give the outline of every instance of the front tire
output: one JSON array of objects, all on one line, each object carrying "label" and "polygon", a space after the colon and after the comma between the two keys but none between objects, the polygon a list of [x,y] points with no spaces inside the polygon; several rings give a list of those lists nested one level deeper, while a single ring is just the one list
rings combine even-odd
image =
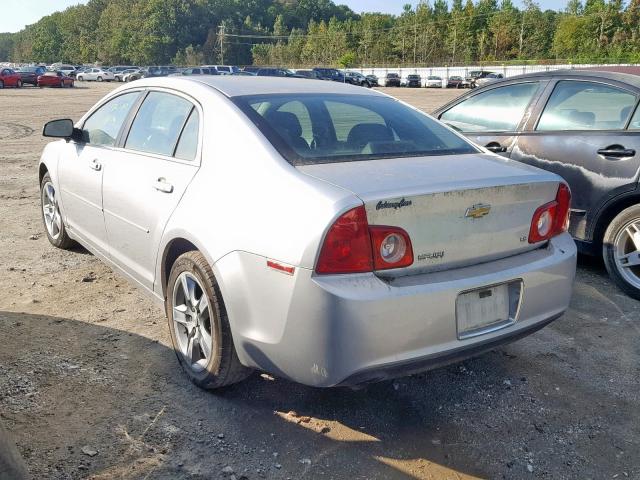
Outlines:
[{"label": "front tire", "polygon": [[240,363],[234,345],[226,309],[217,282],[211,269],[201,252],[193,251],[181,255],[172,267],[167,286],[166,310],[172,342],[178,361],[193,383],[204,389],[216,389],[241,381],[252,372]]},{"label": "front tire", "polygon": [[24,83],[20,80],[18,80],[16,84],[16,88],[22,88],[23,84]]},{"label": "front tire", "polygon": [[98,82],[103,82],[103,78],[100,76],[98,76],[97,79]]},{"label": "front tire", "polygon": [[74,241],[68,236],[62,217],[58,201],[59,199],[49,173],[45,173],[41,183],[41,207],[42,219],[47,237],[50,243],[54,246],[61,249],[69,249],[74,245]]},{"label": "front tire", "polygon": [[610,223],[603,237],[603,257],[608,273],[617,286],[631,297],[640,300],[640,205],[633,205],[619,213]]}]

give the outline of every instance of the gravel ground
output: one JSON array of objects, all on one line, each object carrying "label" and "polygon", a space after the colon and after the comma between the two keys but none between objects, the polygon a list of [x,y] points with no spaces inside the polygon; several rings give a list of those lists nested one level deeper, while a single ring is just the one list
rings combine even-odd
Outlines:
[{"label": "gravel ground", "polygon": [[[420,375],[373,385],[361,391],[312,389],[257,373],[245,382],[216,393],[200,391],[180,371],[171,347],[164,314],[129,283],[82,249],[66,252],[49,247],[40,220],[36,165],[45,141],[39,134],[45,120],[60,117],[77,118],[114,85],[81,84],[75,89],[0,90],[0,381],[0,421],[11,434],[34,479],[202,479],[217,478],[254,479],[523,478],[640,478],[640,305],[614,288],[599,261],[581,258],[572,307],[565,316],[531,337],[471,360]],[[428,111],[459,94],[455,91],[392,89],[388,91]]]}]

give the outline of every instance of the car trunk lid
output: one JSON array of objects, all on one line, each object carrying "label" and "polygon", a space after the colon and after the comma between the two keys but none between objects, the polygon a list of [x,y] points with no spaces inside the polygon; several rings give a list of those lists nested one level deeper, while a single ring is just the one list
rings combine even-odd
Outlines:
[{"label": "car trunk lid", "polygon": [[559,180],[556,175],[494,155],[473,154],[456,156],[437,156],[348,162],[298,166],[299,171],[348,190],[359,197],[364,203],[369,224],[400,227],[409,234],[413,246],[414,263],[408,267],[387,272],[393,276],[442,270],[485,262],[521,253],[538,247],[527,242],[533,214],[538,207],[555,199]]}]

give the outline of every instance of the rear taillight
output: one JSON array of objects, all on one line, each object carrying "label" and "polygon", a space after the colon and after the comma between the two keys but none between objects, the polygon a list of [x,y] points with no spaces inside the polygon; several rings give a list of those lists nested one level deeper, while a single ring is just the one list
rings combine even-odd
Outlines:
[{"label": "rear taillight", "polygon": [[316,268],[317,274],[331,274],[360,273],[386,269],[406,267],[413,263],[413,255],[411,242],[407,233],[400,228],[383,226],[369,226],[364,205],[348,211],[337,219],[326,234],[320,253]]},{"label": "rear taillight", "polygon": [[411,242],[407,233],[403,230],[397,227],[375,226],[369,227],[373,247],[374,265],[375,270],[406,267],[413,263],[413,255]]},{"label": "rear taillight", "polygon": [[372,272],[373,265],[370,236],[369,234],[366,213],[364,206],[360,206],[349,211],[339,217],[327,232],[320,254],[316,268],[317,273],[322,274],[351,273]]},{"label": "rear taillight", "polygon": [[560,183],[555,200],[544,205],[537,209],[533,216],[528,239],[528,243],[536,243],[547,240],[567,230],[568,226],[571,195],[569,188],[566,184]]}]

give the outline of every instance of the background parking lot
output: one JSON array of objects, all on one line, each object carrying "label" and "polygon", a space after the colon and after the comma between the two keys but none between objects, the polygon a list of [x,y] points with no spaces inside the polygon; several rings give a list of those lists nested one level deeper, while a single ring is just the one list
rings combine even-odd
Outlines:
[{"label": "background parking lot", "polygon": [[[77,119],[115,84],[83,84],[75,89],[7,89],[0,93],[0,327],[0,420],[13,436],[34,478],[68,479],[163,478],[274,478],[363,478],[640,478],[640,304],[619,291],[608,279],[603,266],[596,260],[581,258],[572,306],[565,316],[534,335],[480,357],[428,373],[373,385],[359,392],[343,389],[317,390],[258,373],[242,384],[212,394],[194,387],[181,372],[172,350],[164,313],[123,278],[81,248],[66,253],[49,246],[40,220],[37,162],[46,140],[39,135],[44,121],[55,118]],[[462,92],[457,90],[389,89],[389,93],[429,112]]]}]

